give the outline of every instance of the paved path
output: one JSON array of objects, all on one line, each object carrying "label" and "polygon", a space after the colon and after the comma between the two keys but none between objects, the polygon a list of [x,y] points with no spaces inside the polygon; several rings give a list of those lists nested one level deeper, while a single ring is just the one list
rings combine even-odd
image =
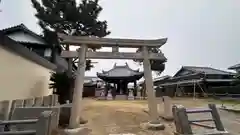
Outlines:
[{"label": "paved path", "polygon": [[232,112],[228,112],[223,110],[219,110],[219,111],[221,118],[222,121],[226,129],[226,130],[235,135],[236,135],[240,134],[240,114],[237,114]]}]

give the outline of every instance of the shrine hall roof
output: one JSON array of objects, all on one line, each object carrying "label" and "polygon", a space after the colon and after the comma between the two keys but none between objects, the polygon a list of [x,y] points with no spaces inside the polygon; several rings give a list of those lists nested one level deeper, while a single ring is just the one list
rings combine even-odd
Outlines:
[{"label": "shrine hall roof", "polygon": [[102,73],[97,73],[97,75],[99,78],[104,77],[128,77],[137,76],[141,76],[141,77],[143,76],[143,72],[139,72],[139,70],[134,70],[129,67],[127,63],[126,64],[121,66],[117,66],[116,63],[115,63],[113,67],[113,68],[108,71],[102,71]]}]

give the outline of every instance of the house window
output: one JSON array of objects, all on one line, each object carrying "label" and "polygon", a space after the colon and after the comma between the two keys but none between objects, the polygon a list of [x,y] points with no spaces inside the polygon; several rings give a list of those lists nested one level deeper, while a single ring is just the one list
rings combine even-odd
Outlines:
[{"label": "house window", "polygon": [[50,57],[52,52],[52,50],[50,49],[46,49],[44,53],[45,58],[46,57]]}]

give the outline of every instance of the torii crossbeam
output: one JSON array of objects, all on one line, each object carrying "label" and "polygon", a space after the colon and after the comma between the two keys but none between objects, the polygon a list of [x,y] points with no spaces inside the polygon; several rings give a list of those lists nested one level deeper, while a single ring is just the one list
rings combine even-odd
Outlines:
[{"label": "torii crossbeam", "polygon": [[[144,73],[144,77],[146,81],[146,84],[145,82],[148,98],[147,97],[148,103],[150,117],[150,121],[149,124],[157,124],[164,128],[164,126],[159,121],[157,109],[157,104],[154,92],[150,61],[150,59],[157,60],[161,60],[163,63],[167,60],[163,54],[164,53],[149,53],[148,48],[160,47],[167,42],[167,38],[152,40],[127,39],[107,38],[88,37],[74,36],[68,36],[64,34],[58,34],[61,44],[67,44],[75,46],[80,46],[80,49],[77,51],[62,51],[62,57],[69,58],[79,57],[77,75],[75,84],[71,114],[70,123],[70,128],[77,128],[79,125],[79,120],[81,111],[82,101],[82,96],[84,79],[85,69],[86,63],[85,62],[86,58],[93,59],[139,59],[143,60]],[[87,52],[87,47],[97,47],[95,48],[104,47],[113,47],[112,52]],[[142,48],[143,51],[139,53],[129,53],[119,52],[118,49],[119,47],[136,48]]]}]

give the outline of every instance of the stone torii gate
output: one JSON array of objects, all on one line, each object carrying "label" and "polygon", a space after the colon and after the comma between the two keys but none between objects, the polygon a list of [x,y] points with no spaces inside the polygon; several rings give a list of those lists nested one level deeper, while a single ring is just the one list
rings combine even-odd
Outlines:
[{"label": "stone torii gate", "polygon": [[[143,60],[144,73],[144,77],[146,82],[145,84],[147,92],[148,98],[147,97],[148,103],[149,113],[150,117],[149,124],[156,125],[165,126],[160,123],[157,108],[157,103],[154,92],[153,85],[152,75],[150,61],[148,60],[160,60],[164,62],[167,61],[163,53],[149,53],[148,48],[160,47],[167,42],[167,38],[152,40],[125,39],[101,38],[92,37],[72,36],[68,36],[64,34],[58,34],[61,44],[67,44],[75,46],[80,46],[78,51],[62,51],[62,57],[69,58],[79,58],[78,64],[77,75],[75,84],[71,114],[70,121],[70,128],[78,128],[79,124],[82,102],[82,96],[84,79],[86,63],[85,61],[88,57],[88,59],[139,59]],[[88,51],[88,47],[112,47],[112,52],[96,52]],[[142,48],[143,51],[135,53],[119,52],[119,47],[136,48]]]}]

